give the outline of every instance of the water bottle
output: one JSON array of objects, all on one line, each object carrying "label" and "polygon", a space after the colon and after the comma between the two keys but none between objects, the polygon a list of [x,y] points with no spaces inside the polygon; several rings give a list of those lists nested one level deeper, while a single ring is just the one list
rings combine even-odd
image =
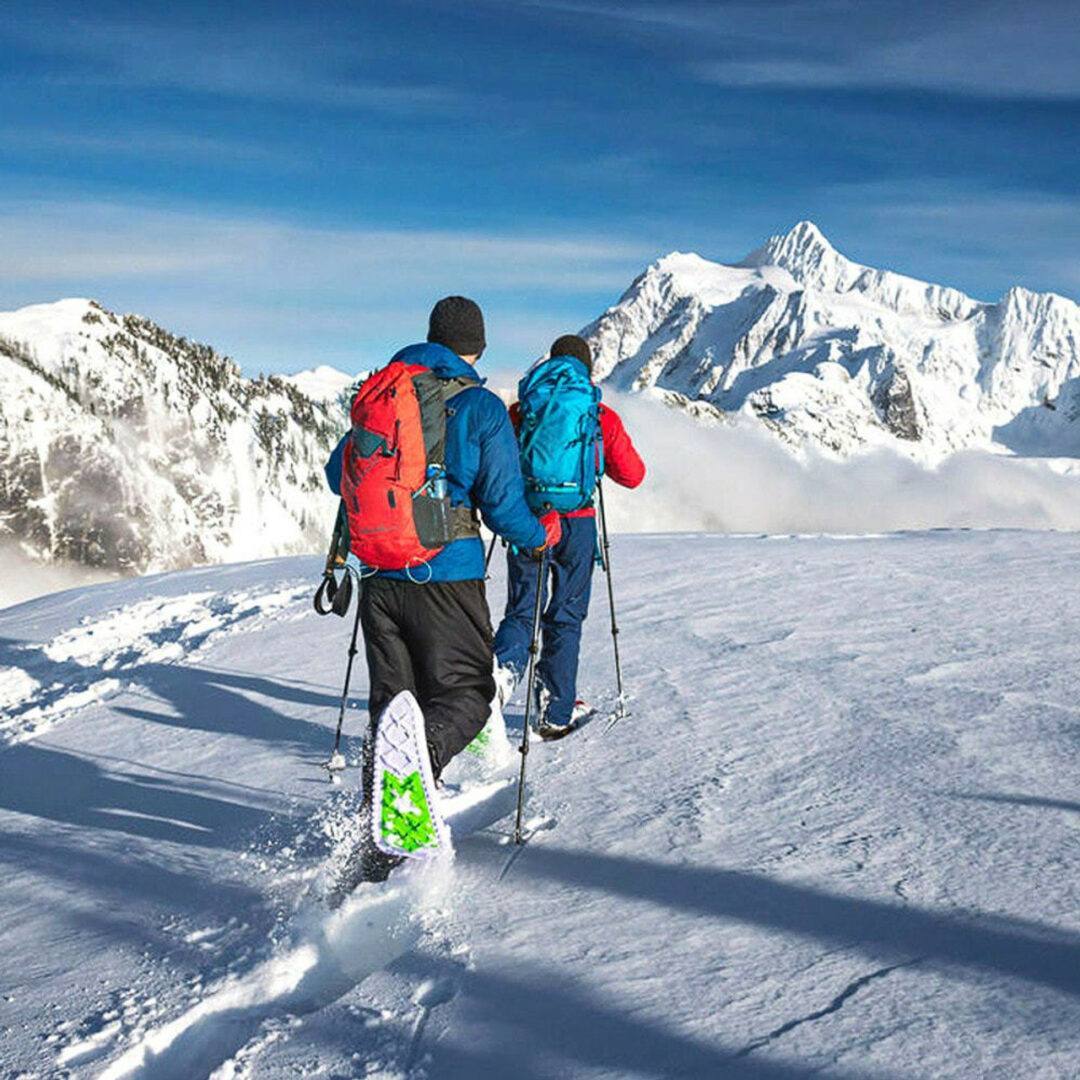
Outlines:
[{"label": "water bottle", "polygon": [[445,498],[447,494],[447,485],[444,468],[439,465],[429,465],[426,474],[428,490],[432,498],[441,500]]}]

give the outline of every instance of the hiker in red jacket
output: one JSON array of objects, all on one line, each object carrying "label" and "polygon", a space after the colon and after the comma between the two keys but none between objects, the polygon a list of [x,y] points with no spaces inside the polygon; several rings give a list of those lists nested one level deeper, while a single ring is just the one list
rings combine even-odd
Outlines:
[{"label": "hiker in red jacket", "polygon": [[[542,619],[542,648],[537,670],[539,733],[548,739],[560,736],[589,714],[590,708],[577,698],[576,686],[582,626],[587,615],[597,551],[597,524],[593,498],[582,508],[560,514],[561,540],[549,551],[550,589]],[[498,696],[501,705],[509,699],[527,667],[536,590],[536,563],[530,553],[508,550],[508,595],[505,613],[494,642]],[[645,466],[616,411],[600,403],[599,420],[605,476],[626,488],[636,488],[645,478]],[[576,335],[566,335],[553,342],[548,363],[569,361],[572,376],[575,362],[583,366],[582,378],[591,378],[592,358],[588,343]],[[520,440],[521,411],[516,402],[509,410]]]}]

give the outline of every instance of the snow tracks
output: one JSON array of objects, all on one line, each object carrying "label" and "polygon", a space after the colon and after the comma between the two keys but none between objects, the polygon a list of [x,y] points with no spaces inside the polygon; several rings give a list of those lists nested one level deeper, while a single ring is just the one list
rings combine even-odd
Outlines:
[{"label": "snow tracks", "polygon": [[[326,880],[328,866],[319,871],[314,891],[285,928],[284,939],[269,956],[242,975],[228,976],[181,1015],[148,1031],[101,1073],[101,1079],[186,1080],[257,1055],[264,1042],[275,1041],[280,1028],[341,998],[365,978],[390,964],[414,945],[438,916],[452,883],[452,855],[405,867],[384,884],[362,886],[336,911],[329,913],[318,898],[318,879]],[[452,797],[444,811],[454,835],[460,838],[491,825],[513,809],[514,783],[509,778],[473,786]],[[331,870],[354,837],[344,836],[327,861]],[[438,996],[438,986],[425,997],[427,1010]],[[422,1031],[422,1022],[411,1040],[415,1046]],[[65,1052],[77,1058],[78,1046]]]},{"label": "snow tracks", "polygon": [[306,612],[306,606],[299,606],[311,590],[308,584],[218,592],[200,591],[169,597],[157,596],[83,617],[76,627],[61,632],[45,645],[0,641],[0,745],[25,741],[48,731],[57,721],[80,708],[109,697],[127,685],[141,682],[154,665],[194,658],[202,648],[229,634],[253,632],[266,625],[267,618],[296,618]]}]

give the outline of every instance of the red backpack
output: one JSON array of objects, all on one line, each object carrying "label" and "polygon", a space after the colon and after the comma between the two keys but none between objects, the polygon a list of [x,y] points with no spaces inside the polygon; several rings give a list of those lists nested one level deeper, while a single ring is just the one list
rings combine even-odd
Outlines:
[{"label": "red backpack", "polygon": [[464,379],[441,379],[423,365],[394,361],[368,378],[359,388],[351,408],[352,431],[344,449],[341,490],[348,520],[350,550],[365,567],[381,570],[406,570],[424,565],[452,540],[480,533],[474,511],[467,507],[451,507],[446,490],[445,462],[447,399],[475,382]]}]

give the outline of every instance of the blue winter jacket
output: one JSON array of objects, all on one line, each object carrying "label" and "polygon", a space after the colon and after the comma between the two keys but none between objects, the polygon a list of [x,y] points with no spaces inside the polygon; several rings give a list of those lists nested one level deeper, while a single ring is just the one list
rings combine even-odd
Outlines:
[{"label": "blue winter jacket", "polygon": [[[460,390],[448,402],[445,463],[448,489],[452,504],[478,508],[486,527],[519,548],[536,548],[545,542],[544,530],[525,502],[518,444],[505,407],[496,395],[482,387],[484,380],[453,351],[439,344],[421,343],[403,348],[392,359],[425,366],[442,378],[469,378],[477,385]],[[380,576],[402,580],[447,581],[482,579],[485,575],[483,543],[477,536],[453,541],[426,565],[409,571],[379,571]],[[335,494],[339,494],[346,433],[330,456],[325,469],[329,486]]]}]

